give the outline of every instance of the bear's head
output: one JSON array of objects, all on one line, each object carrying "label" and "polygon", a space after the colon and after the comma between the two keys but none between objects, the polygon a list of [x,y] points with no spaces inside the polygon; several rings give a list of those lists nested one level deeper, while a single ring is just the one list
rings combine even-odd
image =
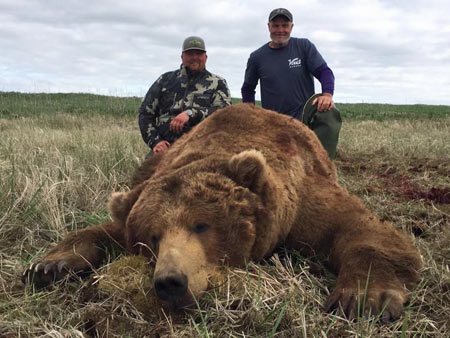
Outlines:
[{"label": "bear's head", "polygon": [[124,223],[129,251],[143,254],[156,263],[154,273],[154,288],[159,299],[165,307],[178,309],[189,305],[207,289],[209,279],[222,264],[237,266],[244,264],[249,258],[262,258],[264,254],[256,243],[265,237],[265,232],[261,233],[260,226],[268,220],[264,203],[268,190],[270,175],[263,155],[259,151],[251,150],[242,152],[219,164],[209,165],[197,165],[193,163],[148,180],[127,193],[114,193],[111,199],[110,206],[114,221]]}]

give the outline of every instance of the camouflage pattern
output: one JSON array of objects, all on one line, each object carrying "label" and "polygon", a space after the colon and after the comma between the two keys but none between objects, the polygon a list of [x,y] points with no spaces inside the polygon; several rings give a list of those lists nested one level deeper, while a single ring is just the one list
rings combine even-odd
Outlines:
[{"label": "camouflage pattern", "polygon": [[[216,110],[231,105],[231,96],[225,79],[211,73],[205,69],[201,72],[190,77],[185,67],[181,66],[179,70],[166,73],[159,77],[157,81],[151,86],[145,97],[139,110],[139,126],[143,139],[152,149],[160,141],[165,140],[172,143],[182,135]],[[180,135],[169,130],[169,125],[173,118],[187,109],[192,109],[192,115]]]}]

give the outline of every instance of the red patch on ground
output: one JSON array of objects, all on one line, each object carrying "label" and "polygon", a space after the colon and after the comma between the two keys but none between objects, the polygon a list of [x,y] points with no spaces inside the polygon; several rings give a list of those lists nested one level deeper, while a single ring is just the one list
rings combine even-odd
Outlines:
[{"label": "red patch on ground", "polygon": [[411,159],[411,161],[402,172],[392,163],[380,161],[376,166],[368,166],[360,162],[360,159],[346,158],[341,153],[336,160],[336,165],[343,173],[353,175],[359,175],[363,174],[367,171],[374,174],[383,181],[382,188],[378,185],[366,187],[369,192],[378,192],[381,190],[386,190],[413,200],[422,200],[429,203],[444,204],[450,204],[450,187],[434,187],[428,188],[421,186],[414,181],[408,174],[415,175],[427,172],[435,175],[448,176],[450,171],[450,161],[446,160],[422,159]]},{"label": "red patch on ground", "polygon": [[406,189],[403,193],[404,195],[409,197],[413,199],[421,199],[434,202],[440,204],[450,204],[450,188],[437,188],[433,187],[427,191],[419,191],[411,189]]},{"label": "red patch on ground", "polygon": [[422,188],[418,184],[414,182],[409,178],[403,175],[391,175],[388,173],[378,175],[379,177],[385,180],[389,190],[393,191],[399,194],[415,200],[424,200],[429,202],[433,202],[439,204],[450,204],[450,188],[433,187],[427,190]]}]

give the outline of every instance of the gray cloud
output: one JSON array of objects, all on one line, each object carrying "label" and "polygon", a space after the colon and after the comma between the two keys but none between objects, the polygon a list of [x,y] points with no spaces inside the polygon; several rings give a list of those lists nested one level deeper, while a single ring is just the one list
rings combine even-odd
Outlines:
[{"label": "gray cloud", "polygon": [[368,1],[325,1],[287,0],[275,5],[269,0],[230,1],[182,0],[168,0],[164,2],[134,1],[55,1],[0,0],[0,90],[67,92],[90,92],[102,94],[143,96],[151,84],[161,73],[178,68],[180,63],[181,43],[187,35],[200,35],[206,40],[208,52],[208,70],[226,78],[234,97],[239,95],[246,63],[249,53],[268,41],[267,20],[269,12],[276,6],[288,7],[294,14],[294,27],[293,36],[306,37],[315,43],[336,75],[336,102],[369,102],[450,104],[448,94],[450,74],[450,21],[446,18],[450,5],[435,1]]}]

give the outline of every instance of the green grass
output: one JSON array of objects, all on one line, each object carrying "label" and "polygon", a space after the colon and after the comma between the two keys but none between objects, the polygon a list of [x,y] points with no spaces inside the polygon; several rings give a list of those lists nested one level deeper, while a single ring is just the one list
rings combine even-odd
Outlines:
[{"label": "green grass", "polygon": [[[450,203],[443,198],[450,195],[450,107],[414,105],[408,106],[358,104],[337,104],[345,117],[336,162],[341,183],[352,193],[357,195],[381,218],[388,221],[412,237],[426,264],[421,285],[412,293],[402,318],[392,323],[384,325],[362,318],[352,323],[336,315],[324,313],[322,307],[337,279],[322,263],[294,252],[282,252],[272,257],[268,264],[249,263],[245,268],[229,268],[220,288],[214,289],[200,301],[198,309],[186,315],[177,316],[141,309],[124,296],[100,294],[81,282],[62,283],[49,290],[32,293],[19,282],[21,273],[27,265],[42,255],[47,248],[73,230],[79,229],[108,220],[107,201],[112,192],[128,190],[128,180],[133,170],[144,158],[147,148],[140,138],[136,117],[139,98],[119,98],[86,94],[34,94],[0,93],[0,337],[80,337],[97,331],[100,335],[112,337],[128,336],[217,337],[447,337],[450,328]],[[109,270],[105,267],[97,272],[97,277],[106,278]]]},{"label": "green grass", "polygon": [[87,116],[95,114],[106,115],[114,117],[136,116],[137,110],[140,106],[141,98],[133,97],[118,97],[79,93],[75,94],[70,93],[66,94],[61,93],[55,94],[48,94],[44,93],[34,94],[27,94],[15,92],[0,92],[0,118],[13,118],[30,117],[43,114],[51,116],[60,113],[68,113],[76,115]]},{"label": "green grass", "polygon": [[395,120],[436,119],[446,118],[450,117],[450,106],[438,105],[422,105],[424,104],[406,105],[378,104],[363,104],[365,103],[347,104],[337,103],[337,107],[341,112],[344,120],[351,120],[362,121],[366,120],[385,121]]},{"label": "green grass", "polygon": [[[89,116],[96,114],[105,115],[118,118],[123,117],[136,117],[142,98],[135,97],[118,97],[78,93],[60,94],[49,94],[45,93],[33,94],[28,94],[13,92],[0,92],[0,118],[6,118],[10,119],[24,117],[30,117],[42,114],[52,116],[59,113],[68,113],[76,115]],[[418,119],[437,119],[450,117],[450,106],[436,105],[406,105],[372,104],[359,103],[353,104],[337,103],[337,107],[341,112],[344,120],[374,120],[378,121],[389,120]],[[237,98],[232,98],[233,105],[242,101]]]}]

